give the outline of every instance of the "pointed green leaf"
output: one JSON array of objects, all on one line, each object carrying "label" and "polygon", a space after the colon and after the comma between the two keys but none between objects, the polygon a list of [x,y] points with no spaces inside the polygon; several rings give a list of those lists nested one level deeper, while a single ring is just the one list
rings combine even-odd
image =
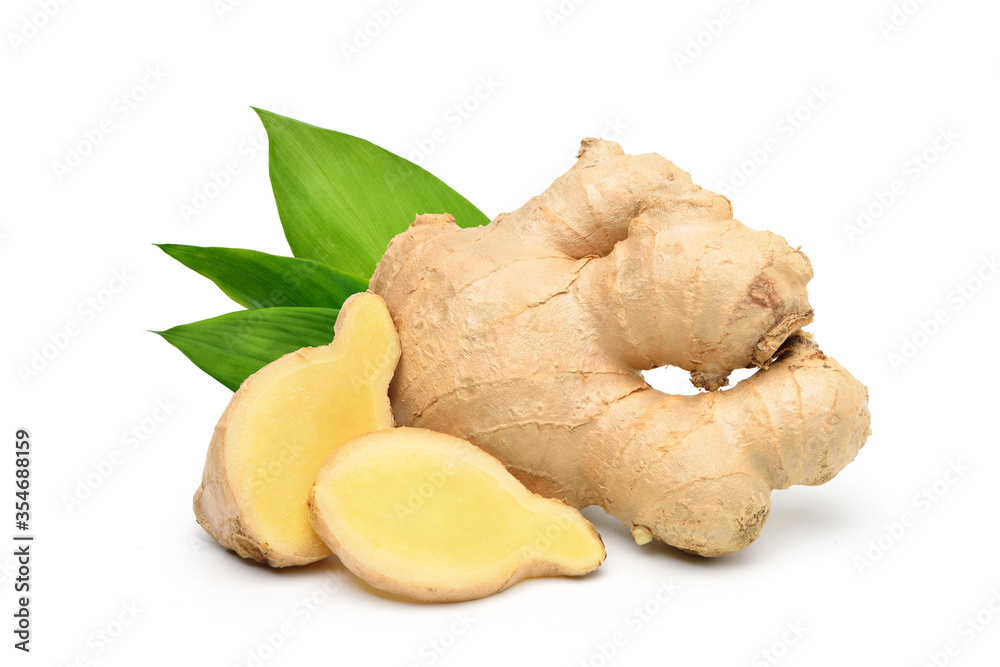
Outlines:
[{"label": "pointed green leaf", "polygon": [[290,352],[309,346],[327,345],[334,339],[334,327],[339,310],[319,308],[289,308],[281,307],[240,311],[155,332],[177,348],[197,366],[233,391],[248,377],[267,364]]},{"label": "pointed green leaf", "polygon": [[349,295],[367,290],[367,282],[357,277],[348,275],[312,260],[278,256],[252,250],[170,244],[158,244],[160,249],[189,268],[210,279],[225,293],[242,306],[253,309],[273,307],[306,307],[339,308]]},{"label": "pointed green leaf", "polygon": [[312,259],[366,279],[371,276],[392,237],[408,228],[418,213],[451,213],[459,226],[468,227],[489,223],[488,218],[467,200],[424,169],[369,142],[352,136],[314,126],[255,108],[268,134],[270,179],[285,236],[295,256]]}]

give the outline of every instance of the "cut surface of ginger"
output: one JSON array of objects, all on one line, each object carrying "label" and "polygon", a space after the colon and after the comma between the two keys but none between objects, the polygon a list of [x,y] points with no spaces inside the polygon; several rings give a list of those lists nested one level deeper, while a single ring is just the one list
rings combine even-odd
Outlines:
[{"label": "cut surface of ginger", "polygon": [[282,357],[246,380],[233,398],[217,429],[210,449],[204,480],[194,502],[199,521],[220,543],[242,555],[275,566],[303,564],[331,555],[329,550],[312,529],[308,518],[307,497],[321,465],[333,450],[360,434],[393,426],[387,391],[399,352],[398,340],[383,301],[375,295],[361,294],[349,299],[342,310],[333,344],[299,350]]},{"label": "cut surface of ginger", "polygon": [[322,467],[310,498],[311,517],[317,532],[350,569],[374,586],[402,596],[425,601],[451,601],[473,599],[496,593],[529,576],[582,575],[595,569],[605,558],[604,546],[593,527],[578,511],[565,504],[530,493],[494,458],[462,439],[421,429],[401,428],[368,433],[339,448]]}]

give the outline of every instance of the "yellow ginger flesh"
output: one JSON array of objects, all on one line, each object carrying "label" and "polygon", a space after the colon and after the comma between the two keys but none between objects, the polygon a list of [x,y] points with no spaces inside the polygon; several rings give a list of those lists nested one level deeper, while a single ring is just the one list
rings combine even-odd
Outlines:
[{"label": "yellow ginger flesh", "polygon": [[399,355],[398,339],[382,299],[372,294],[358,294],[346,301],[337,320],[335,340],[330,345],[299,350],[281,357],[247,379],[233,397],[218,425],[210,446],[202,485],[195,496],[195,511],[199,522],[219,543],[241,555],[276,567],[309,563],[331,554],[310,526],[306,502],[319,468],[332,451],[356,436],[394,425],[386,391]]},{"label": "yellow ginger flesh", "polygon": [[490,455],[458,438],[421,429],[398,428],[363,435],[337,450],[322,467],[310,498],[312,520],[318,534],[351,570],[374,586],[395,594],[423,601],[452,601],[478,598],[498,592],[530,576],[581,575],[594,570],[605,558],[603,545],[595,530],[578,511],[560,502],[531,494]]}]

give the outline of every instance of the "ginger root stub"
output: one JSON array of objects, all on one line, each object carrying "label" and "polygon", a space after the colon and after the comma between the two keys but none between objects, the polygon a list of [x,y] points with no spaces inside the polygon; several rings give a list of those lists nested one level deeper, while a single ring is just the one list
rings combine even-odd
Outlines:
[{"label": "ginger root stub", "polygon": [[313,530],[308,519],[307,498],[319,468],[332,451],[358,435],[394,425],[386,392],[399,356],[398,338],[383,300],[374,294],[355,294],[344,303],[335,326],[336,337],[330,345],[299,350],[279,358],[248,378],[234,395],[216,428],[210,446],[202,483],[195,496],[194,507],[198,522],[223,546],[243,556],[276,567],[306,564],[329,556],[331,552]]},{"label": "ginger root stub", "polygon": [[[577,164],[541,195],[484,227],[459,229],[449,215],[422,215],[390,244],[369,285],[385,299],[400,335],[402,357],[389,391],[397,423],[448,433],[471,441],[501,460],[529,489],[579,507],[597,503],[632,529],[637,541],[658,540],[692,553],[713,557],[744,548],[757,537],[770,509],[770,490],[826,482],[855,457],[870,431],[866,388],[799,331],[814,316],[805,291],[813,271],[806,256],[773,233],[755,231],[734,220],[728,199],[694,186],[688,174],[656,154],[629,156],[614,142],[585,139]],[[696,396],[669,396],[649,388],[639,371],[670,364],[689,371],[695,385],[713,391]],[[762,369],[732,390],[718,392],[732,370],[747,367]]]},{"label": "ginger root stub", "polygon": [[320,470],[309,498],[310,516],[316,531],[349,569],[370,584],[385,591],[420,601],[440,602],[476,599],[497,593],[528,577],[587,574],[597,568],[605,558],[603,543],[591,524],[576,510],[560,502],[530,493],[494,458],[462,439],[422,429],[400,428],[374,432],[356,438],[334,452]]}]

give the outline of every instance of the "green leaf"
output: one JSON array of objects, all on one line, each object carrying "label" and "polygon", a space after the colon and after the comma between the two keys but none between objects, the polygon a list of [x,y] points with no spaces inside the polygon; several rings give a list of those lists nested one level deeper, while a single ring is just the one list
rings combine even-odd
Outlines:
[{"label": "green leaf", "polygon": [[488,218],[467,200],[424,169],[369,142],[349,135],[321,128],[255,108],[268,134],[270,180],[285,236],[295,256],[316,260],[356,276],[370,278],[392,237],[407,229],[418,213],[451,213],[459,226],[468,227],[489,223]]},{"label": "green leaf", "polygon": [[189,268],[210,279],[227,295],[242,306],[253,309],[276,307],[306,307],[339,308],[349,295],[367,290],[368,285],[365,280],[336,270],[312,260],[278,256],[252,250],[170,244],[157,244],[160,249]]},{"label": "green leaf", "polygon": [[334,327],[339,310],[334,309],[278,307],[239,311],[155,332],[177,348],[197,366],[234,392],[245,379],[267,364],[286,354],[307,346],[327,345],[334,339]]}]

